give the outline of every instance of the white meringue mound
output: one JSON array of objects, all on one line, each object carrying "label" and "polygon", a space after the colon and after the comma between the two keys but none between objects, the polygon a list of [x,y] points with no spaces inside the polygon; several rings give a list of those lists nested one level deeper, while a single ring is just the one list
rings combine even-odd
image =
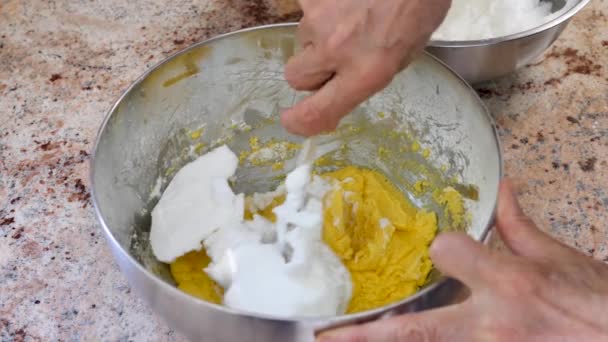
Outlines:
[{"label": "white meringue mound", "polygon": [[452,4],[444,21],[433,35],[432,40],[455,41],[477,40],[501,37],[526,31],[541,26],[572,8],[578,2],[574,0],[567,0],[565,6],[556,12],[551,13],[551,1],[529,0],[452,0]]},{"label": "white meringue mound", "polygon": [[279,317],[332,316],[344,314],[352,294],[352,284],[349,272],[332,250],[322,241],[323,197],[332,187],[320,177],[311,175],[311,166],[307,164],[299,167],[287,175],[285,186],[267,195],[254,193],[253,202],[259,204],[286,192],[285,202],[273,210],[278,220],[275,224],[258,215],[251,221],[244,221],[244,194],[234,194],[227,181],[235,173],[238,162],[237,156],[226,146],[222,146],[200,157],[180,170],[166,189],[152,213],[152,225],[150,239],[153,251],[158,260],[168,263],[191,251],[200,250],[202,244],[212,261],[204,271],[225,289],[224,305],[236,309]]}]

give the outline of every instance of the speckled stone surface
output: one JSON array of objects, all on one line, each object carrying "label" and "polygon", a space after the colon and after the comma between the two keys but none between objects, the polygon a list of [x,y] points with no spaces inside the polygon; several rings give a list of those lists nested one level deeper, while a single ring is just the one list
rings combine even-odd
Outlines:
[{"label": "speckled stone surface", "polygon": [[[168,55],[192,43],[216,34],[251,25],[285,20],[286,9],[241,0],[159,1],[82,1],[0,0],[0,341],[81,341],[183,341],[182,336],[167,327],[130,289],[113,260],[93,214],[89,194],[88,169],[89,153],[97,130],[106,112],[119,95],[139,74]],[[594,0],[570,25],[559,40],[539,62],[509,77],[479,86],[478,90],[497,120],[504,149],[506,174],[515,178],[526,210],[542,228],[558,238],[601,260],[608,261],[608,172],[608,1]]]}]

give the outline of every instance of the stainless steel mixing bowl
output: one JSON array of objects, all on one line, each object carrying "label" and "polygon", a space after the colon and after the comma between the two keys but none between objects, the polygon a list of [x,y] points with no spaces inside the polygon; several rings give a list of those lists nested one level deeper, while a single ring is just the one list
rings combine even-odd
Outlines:
[{"label": "stainless steel mixing bowl", "polygon": [[[432,40],[426,50],[440,59],[470,83],[476,83],[493,79],[506,75],[518,69],[535,61],[559,36],[566,27],[572,17],[587,5],[590,0],[579,0],[576,4],[561,15],[538,27],[519,33],[491,39],[463,41],[444,41]],[[553,3],[552,11],[556,12],[564,7],[567,0],[547,0]]]},{"label": "stainless steel mixing bowl", "polygon": [[[97,215],[118,265],[134,289],[172,326],[196,341],[312,341],[314,332],[331,327],[436,307],[450,302],[459,284],[433,271],[427,284],[416,294],[392,305],[358,314],[312,319],[285,319],[235,311],[194,298],[175,287],[167,267],[153,258],[149,246],[150,210],[176,169],[215,145],[226,143],[238,152],[251,135],[298,141],[298,137],[287,134],[278,123],[279,108],[287,107],[304,94],[295,93],[283,79],[283,65],[294,49],[295,25],[287,24],[249,29],[221,36],[195,45],[169,58],[140,77],[122,96],[108,114],[99,132],[93,154],[91,171],[93,200]],[[349,143],[346,158],[350,163],[381,169],[418,205],[433,208],[432,195],[415,195],[410,186],[418,180],[426,178],[442,187],[457,179],[455,186],[473,184],[477,187],[478,201],[466,200],[471,220],[464,229],[476,240],[483,240],[492,224],[501,172],[500,149],[493,123],[481,101],[467,84],[441,63],[429,55],[423,55],[405,71],[396,76],[391,85],[362,105],[348,117],[344,127],[354,128],[358,124],[368,129],[345,129],[326,138]],[[271,168],[239,168],[235,185],[238,191],[262,191],[276,186],[277,178],[271,176]],[[437,209],[441,229],[450,229],[450,221]],[[422,155],[411,145],[414,141],[429,152]],[[389,158],[382,158],[378,148],[389,154]]]}]

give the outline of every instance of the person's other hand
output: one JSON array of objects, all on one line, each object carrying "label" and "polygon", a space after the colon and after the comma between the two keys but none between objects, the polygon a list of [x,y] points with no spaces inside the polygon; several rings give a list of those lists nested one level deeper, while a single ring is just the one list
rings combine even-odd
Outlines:
[{"label": "person's other hand", "polygon": [[369,97],[389,84],[395,74],[409,64],[415,54],[423,50],[432,33],[441,23],[450,6],[451,0],[298,0],[304,14],[298,29],[298,40],[303,49],[290,59],[286,67],[285,76],[290,85],[297,90],[319,90],[314,94],[281,114],[282,124],[292,133],[308,136],[333,130],[337,127],[340,119]]},{"label": "person's other hand", "polygon": [[492,251],[463,234],[447,233],[439,235],[431,248],[431,255],[436,266],[445,274],[460,280],[470,288],[472,295],[462,303],[421,313],[405,315],[364,325],[349,327],[329,332],[320,336],[319,341],[327,342],[350,341],[402,341],[406,342],[467,341],[608,341],[608,266],[560,243],[539,230],[522,211],[509,185],[503,183],[500,193],[497,220],[497,229],[512,255]]}]

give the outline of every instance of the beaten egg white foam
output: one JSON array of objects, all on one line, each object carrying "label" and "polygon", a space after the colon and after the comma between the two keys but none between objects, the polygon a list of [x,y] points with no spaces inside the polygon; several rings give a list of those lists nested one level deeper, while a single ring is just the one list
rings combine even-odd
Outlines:
[{"label": "beaten egg white foam", "polygon": [[469,40],[486,39],[505,36],[522,32],[542,25],[565,13],[579,2],[575,0],[565,0],[564,7],[552,14],[552,1],[530,0],[452,0],[451,6],[444,21],[433,35],[433,39],[450,41],[457,40]]},{"label": "beaten egg white foam", "polygon": [[[226,146],[221,146],[182,168],[175,176],[152,212],[151,245],[156,258],[160,261],[168,263],[189,252],[199,250],[204,246],[212,262],[204,271],[225,289],[224,305],[236,309],[282,317],[303,316],[331,316],[343,314],[346,310],[352,294],[352,284],[349,272],[332,250],[322,240],[323,207],[322,199],[331,186],[319,176],[311,176],[311,165],[303,165],[288,174],[285,184],[286,198],[284,203],[274,209],[276,224],[256,214],[251,222],[244,219],[245,198],[243,194],[234,194],[227,180],[233,176],[238,165],[238,157]],[[254,201],[267,202],[268,198],[254,193]]]}]

